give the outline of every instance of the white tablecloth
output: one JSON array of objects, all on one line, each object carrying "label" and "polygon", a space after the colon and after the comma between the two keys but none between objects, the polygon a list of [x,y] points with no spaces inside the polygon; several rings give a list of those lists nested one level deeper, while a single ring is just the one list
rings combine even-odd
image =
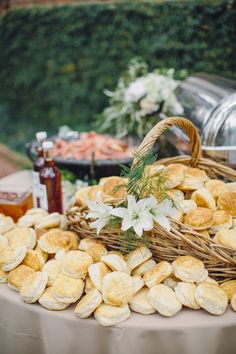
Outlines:
[{"label": "white tablecloth", "polygon": [[229,308],[224,315],[219,317],[210,315],[203,311],[197,311],[185,309],[172,318],[164,318],[157,314],[145,316],[133,313],[130,319],[114,327],[102,327],[92,317],[85,320],[78,319],[73,313],[74,305],[63,311],[58,312],[46,310],[38,304],[27,305],[20,300],[19,294],[9,289],[6,284],[0,284],[0,354],[236,354],[236,313]]}]

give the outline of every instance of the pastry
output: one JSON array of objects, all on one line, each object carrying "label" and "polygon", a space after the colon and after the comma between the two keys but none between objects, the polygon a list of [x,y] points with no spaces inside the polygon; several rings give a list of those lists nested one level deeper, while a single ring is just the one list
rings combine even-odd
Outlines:
[{"label": "pastry", "polygon": [[81,206],[79,207],[83,207],[87,206],[87,200],[89,199],[88,194],[88,193],[90,189],[90,187],[83,187],[81,188],[76,192],[75,197],[76,201],[76,205]]},{"label": "pastry", "polygon": [[186,167],[184,170],[184,179],[182,183],[177,188],[183,191],[193,191],[201,188],[204,187],[204,181],[205,183],[208,179],[207,175],[206,175],[205,171],[201,170],[197,168]]},{"label": "pastry", "polygon": [[221,193],[218,199],[217,203],[219,210],[224,210],[228,212],[228,213],[232,215],[232,217],[236,217],[236,192],[223,192],[225,193]]},{"label": "pastry", "polygon": [[54,254],[60,250],[62,249],[66,249],[68,250],[70,246],[70,240],[69,236],[59,229],[52,229],[45,233],[38,241],[38,243],[41,249],[46,252],[50,254]]},{"label": "pastry", "polygon": [[0,266],[0,285],[2,283],[6,283],[7,282],[8,274],[8,273],[3,271]]},{"label": "pastry", "polygon": [[150,303],[156,310],[159,313],[164,316],[169,317],[173,316],[179,312],[182,308],[182,305],[178,300],[173,290],[167,286],[162,284],[160,284],[155,286],[150,289],[147,296]]},{"label": "pastry", "polygon": [[141,264],[143,263],[152,257],[152,253],[151,252],[148,248],[144,246],[140,246],[133,251],[129,253],[126,257],[126,259],[127,263],[131,270],[133,270]]},{"label": "pastry", "polygon": [[39,208],[34,209],[34,212],[30,213],[27,213],[18,219],[17,226],[20,227],[34,227],[34,226],[36,222],[41,220],[44,216],[48,214],[47,211],[44,210]]},{"label": "pastry", "polygon": [[0,234],[0,254],[2,254],[6,248],[7,248],[9,244],[8,239],[6,236]]},{"label": "pastry", "polygon": [[197,233],[209,239],[210,237],[210,235],[208,231],[206,230],[198,230]]},{"label": "pastry", "polygon": [[185,306],[192,309],[200,309],[200,307],[198,303],[196,302],[195,297],[196,285],[194,284],[183,282],[178,282],[174,290],[177,298],[180,303]]},{"label": "pastry", "polygon": [[62,262],[68,253],[70,251],[63,249],[61,250],[59,250],[55,255],[55,259]]},{"label": "pastry", "polygon": [[172,269],[170,263],[169,263],[165,261],[161,261],[161,262],[157,264],[152,268],[145,273],[144,274],[143,278],[145,283],[148,288],[150,288],[160,283],[165,279],[170,276],[171,272],[172,274]]},{"label": "pastry", "polygon": [[101,305],[102,301],[102,297],[100,293],[97,289],[92,289],[80,300],[76,307],[74,311],[75,315],[82,319],[87,318]]},{"label": "pastry", "polygon": [[10,271],[15,268],[22,262],[25,257],[27,252],[27,248],[24,246],[9,246],[5,251],[2,257],[1,258],[2,270],[6,272],[9,271]]},{"label": "pastry", "polygon": [[216,209],[216,205],[215,200],[212,195],[207,188],[201,188],[193,192],[191,199],[196,203],[198,207],[207,208],[215,210]]},{"label": "pastry", "polygon": [[36,244],[36,233],[34,229],[25,227],[23,228],[16,227],[6,233],[5,234],[5,235],[8,239],[9,245],[11,246],[15,245],[16,246],[18,245],[23,246],[23,245],[29,250],[34,248]]},{"label": "pastry", "polygon": [[108,305],[109,304],[102,303],[96,310],[94,313],[94,316],[98,323],[102,325],[103,326],[111,326],[116,325],[123,321],[127,320],[130,316],[130,310],[127,304],[120,307]]},{"label": "pastry", "polygon": [[127,182],[128,182],[126,178],[118,177],[114,176],[112,177],[108,177],[104,183],[103,185],[103,189],[104,193],[115,198],[119,198],[124,199],[127,193]]},{"label": "pastry", "polygon": [[131,299],[134,293],[134,290],[133,281],[132,277],[127,274],[123,272],[113,272],[108,274],[103,278],[102,293],[103,299],[105,303],[116,306],[121,306],[128,303]]},{"label": "pastry", "polygon": [[196,258],[191,256],[179,256],[172,264],[172,270],[174,275],[178,278],[184,282],[188,282],[192,283],[197,282],[201,282],[205,281],[208,276],[208,273],[204,266],[203,262]]},{"label": "pastry", "polygon": [[46,287],[47,281],[47,274],[44,272],[33,272],[35,273],[29,275],[23,283],[20,290],[20,295],[22,300],[27,303],[33,303],[37,301],[40,298],[44,291]]},{"label": "pastry", "polygon": [[40,220],[35,223],[35,229],[47,229],[56,228],[60,226],[61,222],[61,216],[59,213],[55,212],[50,214],[49,214],[41,218],[40,219]]},{"label": "pastry", "polygon": [[186,166],[181,164],[176,163],[168,165],[166,168],[165,168],[163,173],[166,179],[165,186],[166,189],[172,189],[178,186],[183,182],[184,178],[184,172],[186,168]]},{"label": "pastry", "polygon": [[173,189],[169,190],[166,190],[166,194],[175,202],[178,204],[179,202],[183,201],[185,197],[183,192],[177,189]]},{"label": "pastry", "polygon": [[9,287],[14,290],[16,291],[20,291],[22,285],[29,275],[34,274],[34,270],[29,267],[25,265],[19,265],[19,266],[9,272],[8,275],[7,279]]},{"label": "pastry", "polygon": [[31,268],[35,271],[41,271],[45,263],[43,256],[38,252],[34,250],[28,250],[26,255],[22,263],[23,264]]},{"label": "pastry", "polygon": [[172,289],[174,289],[177,285],[180,280],[173,275],[170,276],[163,281],[163,284],[171,288]]},{"label": "pastry", "polygon": [[143,288],[145,284],[143,278],[139,275],[134,275],[133,277],[132,275],[133,283],[134,294],[138,292],[139,290]]},{"label": "pastry", "polygon": [[28,209],[25,214],[26,215],[40,215],[44,216],[48,215],[48,212],[45,210],[41,208],[30,208],[32,209]]},{"label": "pastry", "polygon": [[153,268],[156,264],[156,262],[152,259],[148,259],[148,260],[144,262],[137,267],[133,270],[132,275],[138,275],[143,276],[145,272],[146,272]]},{"label": "pastry", "polygon": [[213,224],[213,217],[214,213],[213,210],[205,208],[200,207],[193,209],[192,209],[184,215],[184,224],[191,227],[196,230],[202,230],[210,228]]},{"label": "pastry", "polygon": [[[219,286],[218,282],[217,281],[213,279],[208,276],[206,279],[205,281],[204,279],[204,282],[211,283],[217,286]],[[197,284],[199,284],[198,282]]]},{"label": "pastry", "polygon": [[92,258],[94,262],[98,262],[100,261],[102,256],[107,254],[107,250],[105,246],[102,243],[102,242],[95,239],[87,238],[85,238],[81,240],[79,244],[79,250],[84,251],[89,254]]},{"label": "pastry", "polygon": [[47,287],[49,288],[46,288],[41,296],[38,301],[39,301],[40,305],[49,310],[55,310],[57,311],[66,309],[70,304],[57,301],[52,294],[51,287]]},{"label": "pastry", "polygon": [[111,272],[109,268],[107,267],[105,263],[101,262],[99,262],[97,263],[91,264],[88,269],[89,276],[92,283],[94,287],[95,287],[100,291],[102,291],[102,287],[103,279],[105,275]]},{"label": "pastry", "polygon": [[235,311],[236,313],[236,295],[235,293],[232,297],[231,302],[231,306],[234,312]]},{"label": "pastry", "polygon": [[226,191],[225,184],[223,181],[214,179],[212,180],[210,180],[205,183],[205,186],[209,191],[213,197],[213,198],[217,199],[222,192]]},{"label": "pastry", "polygon": [[130,309],[134,311],[135,312],[142,314],[152,314],[156,312],[155,308],[151,305],[148,299],[148,295],[149,289],[147,288],[143,288],[135,294],[132,298],[129,303]]},{"label": "pastry", "polygon": [[191,200],[183,200],[178,202],[178,206],[181,211],[182,211],[184,215],[185,214],[191,210],[197,208],[197,203],[196,205],[195,201],[190,199]]},{"label": "pastry", "polygon": [[101,200],[103,193],[104,195],[103,188],[101,185],[92,185],[94,186],[90,186],[88,192],[88,199],[94,201],[98,200],[100,198]]},{"label": "pastry", "polygon": [[222,229],[230,229],[232,226],[232,216],[226,211],[222,210],[218,210],[214,212],[213,220],[213,224],[209,231],[210,234],[215,234]]},{"label": "pastry", "polygon": [[88,272],[89,267],[93,262],[92,258],[86,252],[80,251],[72,251],[68,252],[63,260],[62,265],[62,270],[65,275],[76,278],[85,278]]},{"label": "pastry", "polygon": [[145,172],[144,170],[145,176],[146,174],[149,178],[153,178],[159,176],[165,169],[166,168],[165,165],[161,164],[160,166],[158,163],[154,163],[154,164],[149,165],[145,167]]},{"label": "pastry", "polygon": [[225,186],[225,190],[231,192],[236,192],[236,182],[229,182],[231,183],[226,183]]},{"label": "pastry", "polygon": [[13,228],[15,227],[15,225],[13,219],[10,217],[1,216],[0,219],[0,234],[3,234],[7,232]]},{"label": "pastry", "polygon": [[210,283],[203,282],[197,286],[197,288],[195,292],[195,298],[200,307],[204,309],[210,313],[214,315],[221,315],[226,311],[228,303],[228,299],[226,295],[222,289],[220,287]]},{"label": "pastry", "polygon": [[80,299],[83,293],[84,287],[84,283],[82,279],[80,279],[69,277],[63,274],[58,276],[51,289],[53,297],[55,297],[57,301],[70,304],[75,302]]},{"label": "pastry", "polygon": [[231,300],[233,296],[236,292],[236,280],[230,280],[225,282],[224,282],[220,284],[220,288],[224,291],[227,296],[228,300]]},{"label": "pastry", "polygon": [[68,228],[69,223],[67,218],[66,216],[61,214],[60,217],[60,221],[61,219],[60,223],[59,228],[64,231],[66,231]]},{"label": "pastry", "polygon": [[51,259],[53,260],[49,260],[45,265],[44,264],[43,271],[47,273],[48,277],[47,286],[50,287],[52,286],[62,271],[62,262],[55,259]]},{"label": "pastry", "polygon": [[38,244],[38,242],[37,242],[35,247],[34,250],[41,254],[43,256],[45,263],[48,259],[49,254],[46,252],[45,252],[42,250],[41,249]]},{"label": "pastry", "polygon": [[87,276],[85,279],[85,293],[87,294],[90,290],[95,288],[95,287],[91,280],[90,276]]},{"label": "pastry", "polygon": [[39,240],[48,230],[44,228],[40,228],[42,229],[38,229],[34,230],[36,231],[37,240]]},{"label": "pastry", "polygon": [[123,254],[121,252],[117,251],[108,251],[107,255],[108,254],[116,254],[117,255],[124,260],[125,260],[125,258]]},{"label": "pastry", "polygon": [[102,262],[104,262],[111,270],[116,271],[124,272],[130,275],[131,271],[125,260],[116,254],[108,254],[101,257]]},{"label": "pastry", "polygon": [[70,250],[78,250],[79,246],[79,239],[77,234],[75,233],[77,232],[69,231],[64,231],[64,235],[68,236],[70,240]]},{"label": "pastry", "polygon": [[229,230],[223,229],[219,231],[216,234],[214,239],[219,243],[223,245],[231,248],[235,250],[236,250],[236,229]]}]

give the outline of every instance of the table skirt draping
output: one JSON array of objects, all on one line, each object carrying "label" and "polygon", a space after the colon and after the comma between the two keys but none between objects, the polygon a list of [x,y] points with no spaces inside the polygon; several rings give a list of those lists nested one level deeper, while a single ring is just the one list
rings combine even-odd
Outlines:
[{"label": "table skirt draping", "polygon": [[157,314],[148,316],[132,313],[130,319],[114,327],[102,327],[92,317],[85,320],[78,319],[73,313],[74,305],[63,311],[49,311],[36,304],[29,305],[22,302],[18,294],[8,288],[7,284],[0,284],[0,354],[131,354],[236,354],[236,314],[229,308],[224,315],[219,317],[210,315],[202,310],[198,311],[185,309],[173,318],[164,318]]}]

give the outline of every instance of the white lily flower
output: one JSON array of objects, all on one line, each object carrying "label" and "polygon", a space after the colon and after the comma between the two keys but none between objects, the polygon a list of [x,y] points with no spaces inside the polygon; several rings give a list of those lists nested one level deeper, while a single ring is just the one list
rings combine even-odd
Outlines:
[{"label": "white lily flower", "polygon": [[105,204],[97,200],[96,202],[89,200],[87,202],[88,208],[89,206],[90,211],[87,215],[87,219],[97,219],[89,224],[92,228],[96,228],[97,230],[97,236],[100,232],[106,225],[108,223],[111,216],[111,211],[113,208],[112,206]]},{"label": "white lily flower", "polygon": [[177,209],[172,205],[171,201],[167,199],[160,203],[159,204],[154,196],[150,196],[150,197],[146,199],[146,205],[147,209],[149,212],[153,217],[154,221],[169,231],[170,231],[171,228],[169,220],[166,216],[175,216],[177,211]]},{"label": "white lily flower", "polygon": [[133,227],[136,234],[140,237],[142,236],[144,230],[147,231],[153,229],[153,219],[151,214],[147,211],[146,204],[146,199],[139,200],[137,203],[135,199],[132,195],[128,195],[127,198],[128,203],[127,208],[121,207],[114,208],[111,213],[112,215],[117,216],[123,219],[122,221],[121,230],[125,231]]}]

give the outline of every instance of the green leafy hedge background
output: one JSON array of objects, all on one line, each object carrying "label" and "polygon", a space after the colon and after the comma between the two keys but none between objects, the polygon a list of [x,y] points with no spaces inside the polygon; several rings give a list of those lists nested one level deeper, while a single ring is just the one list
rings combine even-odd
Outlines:
[{"label": "green leafy hedge background", "polygon": [[0,20],[0,139],[17,148],[22,147],[22,143],[31,138],[37,129],[46,129],[50,132],[55,132],[60,125],[67,124],[76,129],[92,129],[96,115],[101,112],[108,102],[103,92],[104,88],[114,89],[120,74],[126,67],[130,59],[135,56],[142,56],[152,69],[156,67],[172,67],[177,70],[186,69],[191,73],[201,71],[218,74],[230,78],[236,78],[236,1],[192,1],[180,1],[157,3],[128,3],[112,5],[104,4],[31,9],[25,9],[7,12]]}]

